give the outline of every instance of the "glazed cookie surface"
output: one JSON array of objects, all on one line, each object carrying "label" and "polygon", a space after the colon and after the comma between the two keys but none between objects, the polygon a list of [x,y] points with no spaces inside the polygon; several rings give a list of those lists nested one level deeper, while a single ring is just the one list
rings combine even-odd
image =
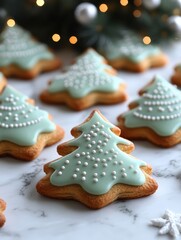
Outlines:
[{"label": "glazed cookie surface", "polygon": [[119,198],[136,198],[149,195],[155,192],[157,188],[157,183],[151,177],[151,167],[144,162],[133,157],[129,154],[134,149],[134,145],[129,141],[118,136],[120,133],[120,129],[111,124],[98,110],[92,112],[90,116],[82,124],[77,127],[73,128],[71,132],[75,139],[62,144],[58,146],[58,153],[64,156],[45,165],[46,176],[37,184],[37,191],[45,196],[62,199],[74,199],[81,202],[91,208],[100,208],[105,206]]},{"label": "glazed cookie surface", "polygon": [[28,97],[21,93],[17,91],[2,81],[0,85],[3,85],[0,92],[0,155],[10,155],[22,159],[27,160],[31,160],[37,157],[42,150],[46,145],[50,145],[60,140],[63,136],[63,130],[52,122],[48,113],[31,104],[32,100],[28,99]]},{"label": "glazed cookie surface", "polygon": [[4,214],[3,213],[6,207],[6,203],[1,199],[0,200],[0,226],[1,228],[4,224],[6,220]]},{"label": "glazed cookie surface", "polygon": [[117,69],[122,69],[130,71],[141,72],[153,67],[159,67],[164,65],[167,63],[167,59],[166,55],[164,55],[160,49],[160,48],[150,44],[148,45],[144,44],[141,38],[139,38],[137,34],[133,32],[126,30],[124,36],[121,37],[123,38],[117,39],[113,39],[108,43],[106,48],[103,47],[104,51],[102,52],[101,47],[100,47],[99,51],[104,55],[110,65]]},{"label": "glazed cookie surface", "polygon": [[129,111],[119,116],[118,119],[119,124],[117,125],[121,128],[123,136],[132,139],[147,139],[154,143],[163,147],[170,147],[180,142],[181,140],[181,91],[160,76],[156,76],[153,81],[140,92],[141,96],[140,98],[129,105],[130,109]]},{"label": "glazed cookie surface", "polygon": [[14,27],[6,27],[3,31],[0,36],[0,71],[3,72],[6,77],[15,77],[29,79],[33,78],[41,72],[54,70],[60,66],[60,60],[53,55],[47,47],[43,44],[39,43],[33,39],[31,35],[26,31],[16,24]]},{"label": "glazed cookie surface", "polygon": [[82,56],[78,57],[75,63],[68,68],[66,72],[60,74],[53,79],[50,83],[47,90],[43,91],[40,96],[41,100],[47,103],[51,103],[60,104],[64,103],[75,110],[82,110],[91,106],[99,103],[104,104],[113,104],[121,102],[126,100],[127,96],[125,92],[125,86],[122,80],[115,75],[115,70],[111,67],[105,63],[104,58],[97,53],[92,49],[88,49]]},{"label": "glazed cookie surface", "polygon": [[174,73],[171,79],[172,83],[177,85],[177,86],[181,87],[181,64],[179,64],[175,67],[174,72]]}]

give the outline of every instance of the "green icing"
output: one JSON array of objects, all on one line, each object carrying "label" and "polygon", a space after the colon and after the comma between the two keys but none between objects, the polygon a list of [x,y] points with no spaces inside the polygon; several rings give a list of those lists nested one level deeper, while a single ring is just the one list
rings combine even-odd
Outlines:
[{"label": "green icing", "polygon": [[129,128],[146,127],[150,128],[154,131],[161,136],[169,136],[175,133],[181,126],[181,91],[160,76],[156,76],[152,84],[145,88],[145,92],[141,98],[136,101],[139,106],[123,114],[125,121],[125,126]]},{"label": "green icing", "polygon": [[83,133],[77,138],[69,141],[69,145],[78,147],[75,151],[51,163],[50,166],[55,170],[51,176],[50,179],[51,184],[57,186],[64,186],[74,184],[78,184],[87,192],[94,195],[100,195],[108,192],[114,184],[121,183],[136,186],[142,185],[145,181],[145,177],[139,166],[146,166],[145,162],[137,160],[119,149],[117,145],[120,144],[130,145],[129,141],[115,135],[110,129],[115,126],[106,121],[96,112],[95,112],[91,119],[78,127],[78,130]]},{"label": "green icing", "polygon": [[68,92],[72,97],[77,98],[81,98],[94,91],[105,92],[113,92],[117,91],[122,80],[116,76],[111,75],[105,71],[111,69],[111,67],[103,62],[103,57],[101,56],[93,50],[88,50],[85,54],[78,58],[75,64],[69,67],[66,72],[55,77],[52,81],[48,87],[48,91],[51,93],[63,92],[64,91]]},{"label": "green icing", "polygon": [[[156,55],[160,53],[160,49],[157,47],[150,44],[149,45],[145,45],[142,41],[142,39],[140,38],[134,33],[130,31],[125,31],[125,33],[122,38],[116,39],[112,39],[107,46],[103,51],[103,52],[107,59],[112,60],[121,59],[127,59],[132,61],[133,62],[138,63],[149,57],[153,55]],[[101,45],[99,51],[101,52],[102,50]]]},{"label": "green icing", "polygon": [[26,96],[18,92],[14,89],[8,86],[4,90],[0,97],[0,141],[8,141],[23,146],[30,146],[36,143],[38,137],[40,133],[45,132],[51,132],[55,129],[55,124],[48,119],[48,113],[44,111],[40,110],[36,107],[26,102],[27,98]]},{"label": "green icing", "polygon": [[0,71],[0,83],[3,79],[3,75]]},{"label": "green icing", "polygon": [[0,38],[0,66],[2,67],[6,66],[10,64],[15,64],[19,66],[24,69],[31,69],[35,64],[41,60],[47,59],[51,59],[53,58],[53,54],[48,50],[46,46],[37,42],[33,40],[31,35],[27,32],[18,26],[16,25],[13,27],[6,27],[4,31],[1,33]]}]

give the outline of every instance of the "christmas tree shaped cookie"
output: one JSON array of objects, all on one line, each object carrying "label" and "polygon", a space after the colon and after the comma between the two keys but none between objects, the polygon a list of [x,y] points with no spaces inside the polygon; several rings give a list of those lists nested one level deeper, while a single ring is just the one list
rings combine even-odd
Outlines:
[{"label": "christmas tree shaped cookie", "polygon": [[1,228],[4,224],[6,220],[4,214],[3,213],[6,207],[6,203],[1,199],[0,200],[0,226]]},{"label": "christmas tree shaped cookie", "polygon": [[181,140],[181,91],[161,77],[160,76],[156,76],[153,81],[140,92],[141,98],[134,102],[129,105],[130,109],[129,111],[123,114],[118,117],[119,125],[121,129],[123,136],[132,139],[147,139],[156,144],[163,147],[170,147],[180,142]]},{"label": "christmas tree shaped cookie", "polygon": [[67,71],[55,77],[50,83],[47,90],[43,91],[40,97],[43,102],[50,103],[60,104],[64,103],[75,110],[82,110],[91,106],[99,103],[104,104],[113,104],[121,102],[126,100],[127,96],[125,92],[125,86],[121,79],[114,75],[116,71],[106,64],[104,58],[94,51],[94,50],[90,49],[77,59],[77,61],[73,65],[69,67]]},{"label": "christmas tree shaped cookie", "polygon": [[1,199],[0,200],[0,226],[1,228],[4,224],[6,220],[4,214],[3,213],[6,207],[6,203]]},{"label": "christmas tree shaped cookie", "polygon": [[167,62],[167,57],[163,54],[159,48],[150,44],[148,45],[144,44],[141,38],[140,39],[136,33],[126,30],[123,33],[123,34],[122,38],[116,39],[112,39],[106,47],[105,48],[102,44],[98,50],[105,56],[108,61],[110,65],[117,69],[123,69],[131,71],[140,72],[142,72],[152,67],[159,67],[165,65]]},{"label": "christmas tree shaped cookie", "polygon": [[10,155],[16,158],[27,160],[31,160],[37,157],[45,146],[51,145],[57,142],[62,138],[64,134],[63,129],[53,123],[48,113],[31,104],[34,100],[29,99],[24,95],[7,85],[3,78],[0,82],[0,155]]},{"label": "christmas tree shaped cookie", "polygon": [[72,140],[58,146],[58,153],[64,156],[50,163],[45,165],[46,176],[42,179],[41,179],[37,185],[38,192],[49,197],[61,199],[74,199],[81,202],[91,208],[97,209],[105,206],[119,198],[125,199],[137,198],[149,195],[155,192],[157,188],[157,184],[154,179],[151,178],[151,167],[144,162],[133,157],[129,153],[133,150],[134,146],[130,141],[119,137],[120,129],[110,123],[98,110],[92,112],[85,122],[77,127],[73,128],[71,132],[75,139]]},{"label": "christmas tree shaped cookie", "polygon": [[46,46],[35,41],[30,34],[19,26],[15,25],[14,27],[6,27],[0,36],[0,71],[3,72],[6,77],[16,77],[20,78],[29,79],[33,78],[41,72],[55,70],[53,69],[59,68],[60,64],[60,60],[54,56]]},{"label": "christmas tree shaped cookie", "polygon": [[172,83],[178,85],[180,88],[181,86],[181,64],[179,64],[175,67],[174,71],[175,70],[173,75],[171,79]]}]

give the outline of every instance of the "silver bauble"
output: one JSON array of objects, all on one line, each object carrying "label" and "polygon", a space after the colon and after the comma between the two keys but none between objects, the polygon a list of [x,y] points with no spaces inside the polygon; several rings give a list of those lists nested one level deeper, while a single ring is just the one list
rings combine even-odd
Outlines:
[{"label": "silver bauble", "polygon": [[142,2],[145,8],[149,10],[152,10],[156,8],[161,4],[161,0],[142,0]]},{"label": "silver bauble", "polygon": [[89,24],[97,15],[97,10],[96,6],[90,3],[86,2],[80,4],[76,7],[75,12],[75,17],[78,22],[85,25]]},{"label": "silver bauble", "polygon": [[181,34],[181,17],[179,16],[170,16],[168,19],[168,23],[169,27],[173,30],[178,34]]}]

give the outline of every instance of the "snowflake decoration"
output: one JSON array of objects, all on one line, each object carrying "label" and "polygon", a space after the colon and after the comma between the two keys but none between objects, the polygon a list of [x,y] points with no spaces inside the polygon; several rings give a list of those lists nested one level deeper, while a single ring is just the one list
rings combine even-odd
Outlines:
[{"label": "snowflake decoration", "polygon": [[159,231],[159,234],[163,235],[165,234],[169,234],[173,237],[176,238],[180,235],[181,231],[181,214],[177,214],[172,212],[173,211],[167,210],[166,209],[165,213],[162,218],[159,218],[151,220],[151,225],[161,228]]}]

